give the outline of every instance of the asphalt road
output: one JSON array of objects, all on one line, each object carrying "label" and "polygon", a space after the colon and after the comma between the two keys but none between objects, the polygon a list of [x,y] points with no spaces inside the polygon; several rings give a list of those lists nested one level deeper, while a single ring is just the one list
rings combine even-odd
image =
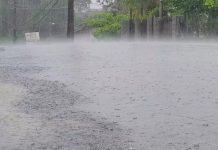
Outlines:
[{"label": "asphalt road", "polygon": [[67,43],[33,44],[10,46],[3,46],[0,51],[0,150],[56,150],[134,150],[218,150],[218,76],[218,44],[206,42],[182,42],[172,43],[148,42],[143,43],[137,42],[98,43],[80,42],[72,44]]}]

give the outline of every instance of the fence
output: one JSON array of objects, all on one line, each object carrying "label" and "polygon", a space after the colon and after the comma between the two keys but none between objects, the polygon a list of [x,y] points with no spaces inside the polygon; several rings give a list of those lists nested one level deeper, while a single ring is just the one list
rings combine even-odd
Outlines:
[{"label": "fence", "polygon": [[[128,22],[124,22],[121,29],[121,37],[124,39],[131,37],[136,39],[140,38],[155,39],[180,39],[188,37],[197,38],[195,37],[202,38],[207,37],[212,35],[210,34],[209,36],[208,31],[204,31],[199,28],[197,30],[194,25],[189,23],[191,21],[186,18],[182,16],[175,16],[171,17],[165,17],[161,18],[157,17],[148,18],[148,19],[141,22],[136,20],[133,25],[132,25],[134,29],[133,33],[130,34],[129,31],[130,23]],[[218,30],[217,28],[213,28],[213,36],[216,32],[218,36]],[[215,24],[216,27],[218,27],[218,24]]]}]

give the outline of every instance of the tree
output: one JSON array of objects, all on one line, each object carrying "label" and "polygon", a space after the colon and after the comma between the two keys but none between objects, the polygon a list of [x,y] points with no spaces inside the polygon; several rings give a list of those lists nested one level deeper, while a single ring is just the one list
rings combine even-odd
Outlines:
[{"label": "tree", "polygon": [[218,31],[218,26],[217,28],[218,20],[217,16],[218,14],[218,0],[167,0],[168,10],[171,14],[172,15],[178,15],[185,16],[187,21],[189,25],[189,31],[192,30],[190,31],[196,32],[197,36],[199,36],[200,32],[205,34],[206,35],[211,32],[212,33],[215,29],[217,33]]},{"label": "tree", "polygon": [[125,15],[118,14],[114,14],[109,12],[105,13],[102,13],[98,14],[93,17],[89,19],[85,22],[89,27],[93,27],[97,30],[94,33],[94,35],[95,37],[101,39],[99,38],[112,37],[118,37],[120,32],[121,26],[122,21],[127,20],[128,20],[128,17]]}]

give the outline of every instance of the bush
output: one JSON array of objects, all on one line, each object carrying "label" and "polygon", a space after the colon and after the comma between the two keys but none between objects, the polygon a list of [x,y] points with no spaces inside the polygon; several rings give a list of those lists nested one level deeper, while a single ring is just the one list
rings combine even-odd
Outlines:
[{"label": "bush", "polygon": [[122,22],[126,20],[128,20],[128,16],[120,14],[106,13],[101,13],[99,14],[98,14],[93,17],[92,17],[85,21],[85,24],[89,27],[95,28],[94,36],[97,38],[112,37],[118,37],[120,32]]}]

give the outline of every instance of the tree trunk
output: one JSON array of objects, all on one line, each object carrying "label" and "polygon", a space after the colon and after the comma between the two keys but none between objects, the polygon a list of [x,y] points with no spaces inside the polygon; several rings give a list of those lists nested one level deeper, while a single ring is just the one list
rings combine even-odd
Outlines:
[{"label": "tree trunk", "polygon": [[12,32],[13,36],[13,42],[15,43],[17,39],[17,13],[16,4],[17,6],[16,0],[13,0],[13,24],[12,28],[13,28]]},{"label": "tree trunk", "polygon": [[130,36],[132,39],[134,32],[134,26],[133,15],[133,11],[131,7],[130,10],[130,15],[129,26],[129,30]]},{"label": "tree trunk", "polygon": [[68,22],[67,33],[67,37],[71,39],[74,39],[74,0],[68,0]]},{"label": "tree trunk", "polygon": [[[143,6],[141,6],[140,13],[141,13],[141,17],[142,19],[140,21],[140,36],[143,37],[144,27],[144,22],[142,21],[144,21],[143,17],[144,15],[144,11]],[[143,5],[142,3],[141,5]]]}]

